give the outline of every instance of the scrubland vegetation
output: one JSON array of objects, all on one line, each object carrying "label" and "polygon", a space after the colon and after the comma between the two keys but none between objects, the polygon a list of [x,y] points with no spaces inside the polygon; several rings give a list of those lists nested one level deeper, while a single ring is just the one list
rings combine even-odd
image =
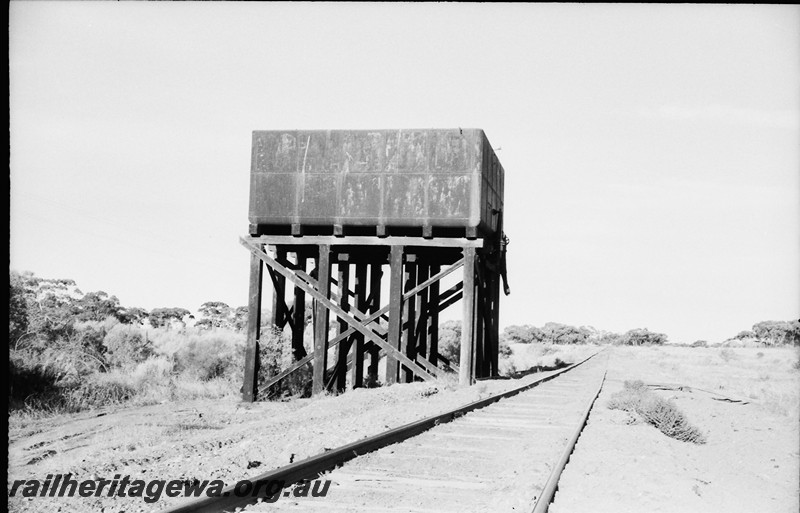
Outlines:
[{"label": "scrubland vegetation", "polygon": [[[11,270],[9,304],[9,407],[14,413],[31,414],[69,412],[120,403],[141,404],[206,397],[239,396],[243,369],[247,307],[231,307],[219,301],[204,302],[198,309],[196,318],[189,310],[179,307],[156,308],[148,312],[141,308],[122,306],[117,298],[102,291],[82,293],[73,280],[40,278],[31,273],[18,273]],[[620,334],[548,322],[540,328],[529,326],[508,326],[501,335],[500,366],[502,374],[514,375],[534,367],[556,367],[579,356],[577,346],[613,344],[632,346],[659,346],[669,343],[666,335],[639,328]],[[727,347],[800,345],[800,321],[780,322],[761,322],[721,344]],[[294,360],[287,337],[266,326],[261,333],[261,364],[259,379],[262,383]],[[458,364],[461,323],[449,320],[440,326],[439,351],[454,366]],[[307,394],[310,372],[302,371],[294,374],[282,388],[272,390],[272,397]],[[699,340],[692,346],[703,347],[710,344]],[[736,357],[719,353],[722,360]]]},{"label": "scrubland vegetation", "polygon": [[706,442],[706,435],[696,427],[689,423],[684,413],[678,409],[674,403],[655,394],[648,389],[641,380],[625,381],[624,389],[613,395],[607,406],[611,409],[618,409],[636,415],[638,419],[654,426],[667,436],[683,441],[701,444]]},{"label": "scrubland vegetation", "polygon": [[158,308],[148,312],[140,308],[126,308],[120,305],[118,299],[103,292],[82,293],[72,280],[39,278],[31,273],[12,273],[10,277],[9,326],[9,404],[11,410],[30,412],[68,412],[128,401],[139,404],[198,397],[219,397],[239,392],[245,338],[242,332],[246,309],[232,309],[219,302],[204,303],[199,310],[202,316],[197,322],[187,309],[179,308]]}]

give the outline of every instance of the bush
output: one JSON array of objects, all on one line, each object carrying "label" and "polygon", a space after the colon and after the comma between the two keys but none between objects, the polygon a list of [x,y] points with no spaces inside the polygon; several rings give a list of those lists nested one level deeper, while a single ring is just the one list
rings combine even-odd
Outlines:
[{"label": "bush", "polygon": [[542,341],[546,343],[557,344],[583,344],[587,343],[592,333],[585,328],[578,328],[573,326],[552,322],[548,322],[542,327],[541,331],[543,335]]},{"label": "bush", "polygon": [[159,384],[168,383],[170,378],[174,371],[174,363],[168,359],[162,356],[154,356],[137,365],[135,369],[131,372],[131,376],[138,381]]},{"label": "bush", "polygon": [[[286,336],[279,330],[271,326],[262,329],[259,346],[259,357],[260,365],[257,379],[258,383],[257,388],[262,390],[266,382],[293,363],[294,359],[290,336]],[[310,362],[271,387],[267,392],[267,397],[273,398],[292,396],[310,397],[314,369]]]},{"label": "bush", "polygon": [[637,414],[643,420],[657,428],[666,435],[677,440],[699,444],[703,444],[707,441],[705,435],[697,428],[689,423],[685,416],[673,402],[662,398],[648,390],[642,381],[625,381],[623,390],[614,394],[607,405],[608,409],[617,409]]},{"label": "bush", "polygon": [[23,352],[15,352],[10,354],[9,361],[9,409],[13,410],[25,408],[57,408],[63,405],[65,400],[58,385],[64,373],[54,366],[44,364],[39,360]]},{"label": "bush", "polygon": [[41,344],[21,343],[19,349],[11,348],[9,356],[9,409],[45,412],[51,414],[75,412],[90,408],[125,402],[140,404],[205,397],[220,397],[237,394],[241,385],[244,341],[244,336],[225,330],[202,331],[183,328],[179,330],[166,328],[148,329],[121,323],[112,316],[104,321],[90,320],[70,323],[69,335],[61,335]]},{"label": "bush", "polygon": [[460,348],[462,323],[458,321],[447,321],[439,325],[438,353],[443,357],[447,359],[452,367],[458,366],[460,358]]},{"label": "bush", "polygon": [[143,361],[153,354],[152,346],[147,339],[146,334],[143,330],[135,326],[122,324],[116,324],[108,333],[103,340],[103,344],[106,349],[106,360],[113,366],[121,368],[130,368]]},{"label": "bush", "polygon": [[137,393],[137,389],[125,376],[114,373],[112,374],[94,374],[90,375],[78,385],[70,387],[67,392],[67,410],[72,411],[79,411],[85,409],[124,402],[134,397]]},{"label": "bush", "polygon": [[541,342],[544,338],[544,333],[538,328],[528,325],[519,326],[515,325],[512,325],[505,328],[502,334],[501,338],[511,343],[526,343]]},{"label": "bush", "polygon": [[793,320],[791,321],[763,321],[758,323],[753,326],[753,334],[764,344],[768,346],[792,345],[796,346],[800,346],[800,320]]},{"label": "bush", "polygon": [[672,401],[666,400],[653,394],[647,397],[642,402],[640,406],[636,411],[644,418],[644,420],[657,428],[663,433],[672,438],[682,441],[700,444],[706,443],[706,437],[699,429],[689,423],[685,416]]},{"label": "bush", "polygon": [[623,390],[614,394],[609,401],[607,407],[610,409],[617,409],[630,412],[634,412],[640,403],[642,394],[647,392],[647,388],[642,381],[625,381]]},{"label": "bush", "polygon": [[691,344],[691,347],[696,348],[704,348],[708,347],[708,342],[704,340],[697,340]]},{"label": "bush", "polygon": [[82,346],[98,355],[104,354],[106,349],[103,343],[106,336],[111,327],[107,327],[105,323],[96,321],[85,321],[74,323],[75,334]]},{"label": "bush", "polygon": [[213,331],[203,335],[190,335],[185,343],[180,346],[174,354],[176,369],[179,372],[203,381],[235,373],[241,365],[244,341],[242,336],[223,331]]},{"label": "bush", "polygon": [[651,332],[645,328],[646,329],[634,329],[627,332],[620,338],[619,343],[623,345],[631,345],[635,346],[650,345],[662,345],[666,343],[668,339],[667,335],[664,334]]},{"label": "bush", "polygon": [[508,358],[512,355],[513,351],[507,341],[501,338],[499,341],[498,352],[499,358]]},{"label": "bush", "polygon": [[14,353],[9,360],[9,386],[10,410],[26,409],[43,410],[53,412],[76,412],[88,408],[121,402],[132,398],[137,392],[136,388],[127,382],[117,370],[114,374],[91,372],[79,375],[75,375],[59,364],[59,360],[46,358],[37,362]]}]

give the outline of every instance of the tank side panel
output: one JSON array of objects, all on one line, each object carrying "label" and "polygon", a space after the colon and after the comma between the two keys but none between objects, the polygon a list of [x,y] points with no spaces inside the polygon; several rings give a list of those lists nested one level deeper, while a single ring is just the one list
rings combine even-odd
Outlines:
[{"label": "tank side panel", "polygon": [[283,133],[254,131],[252,137],[249,222],[253,224],[271,224],[291,223],[298,216],[297,195],[300,185],[296,176],[296,138],[294,133],[288,132]]},{"label": "tank side panel", "polygon": [[492,228],[492,209],[502,204],[502,179],[492,166],[496,159],[482,129],[452,129],[448,130],[404,130],[254,131],[251,162],[250,222],[254,224],[367,225],[469,227]]}]

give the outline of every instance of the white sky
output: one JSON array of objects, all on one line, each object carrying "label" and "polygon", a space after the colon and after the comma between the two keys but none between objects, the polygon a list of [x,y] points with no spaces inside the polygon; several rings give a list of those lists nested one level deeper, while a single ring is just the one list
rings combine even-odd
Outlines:
[{"label": "white sky", "polygon": [[247,231],[251,131],[256,129],[419,128],[484,128],[506,170],[506,231],[510,237],[509,274],[512,295],[502,301],[501,325],[558,322],[618,331],[641,327],[669,334],[672,342],[720,341],[761,320],[788,320],[800,316],[800,7],[743,5],[421,4],[329,4],[14,2],[9,7],[10,139],[10,267],[46,277],[74,278],[83,291],[100,290],[117,295],[125,306],[198,308],[204,301],[221,300],[233,306],[246,305],[249,257],[237,239]]}]

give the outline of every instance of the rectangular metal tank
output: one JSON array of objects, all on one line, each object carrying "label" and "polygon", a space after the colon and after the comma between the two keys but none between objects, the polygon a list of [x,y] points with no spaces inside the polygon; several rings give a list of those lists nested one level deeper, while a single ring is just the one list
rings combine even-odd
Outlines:
[{"label": "rectangular metal tank", "polygon": [[503,209],[504,171],[482,129],[450,129],[253,131],[249,218],[251,233],[270,233],[283,226],[354,227],[456,228],[486,237],[497,230],[498,211]]}]

